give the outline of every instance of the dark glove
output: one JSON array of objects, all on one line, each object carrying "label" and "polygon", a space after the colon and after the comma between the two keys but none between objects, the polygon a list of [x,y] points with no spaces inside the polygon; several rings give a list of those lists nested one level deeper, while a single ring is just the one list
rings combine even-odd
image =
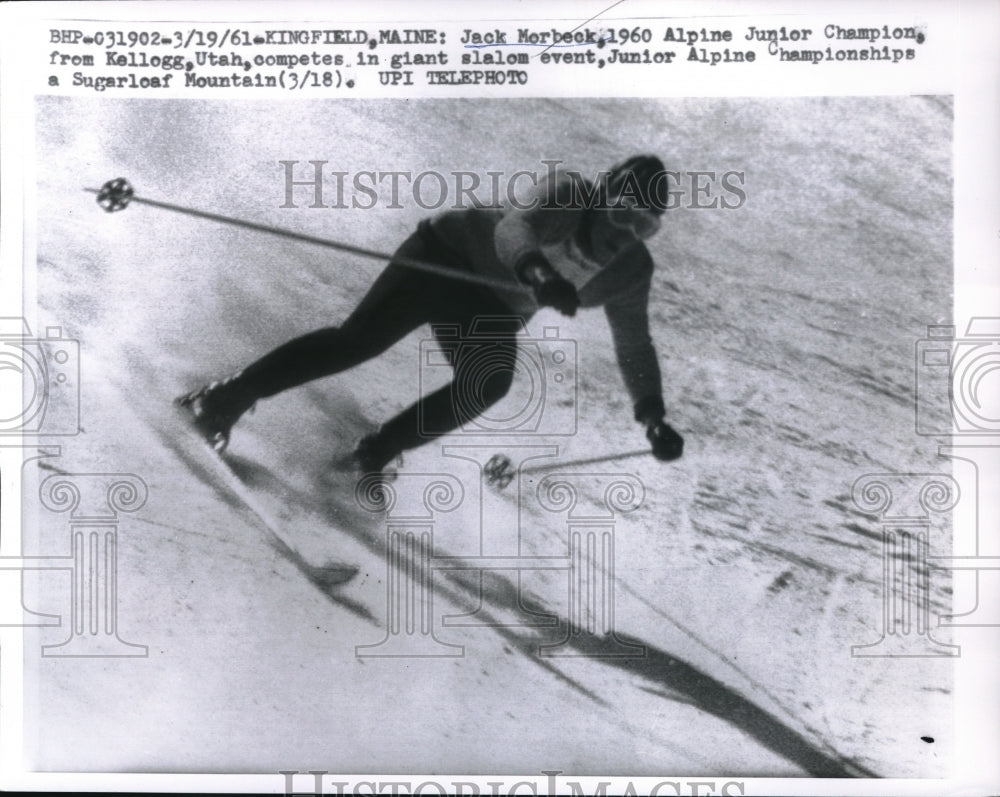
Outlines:
[{"label": "dark glove", "polygon": [[521,280],[531,286],[537,303],[543,307],[553,307],[564,315],[572,317],[581,304],[575,286],[557,272],[542,255],[535,253],[526,257],[518,266],[517,273]]},{"label": "dark glove", "polygon": [[652,446],[652,452],[655,458],[662,461],[671,461],[680,458],[683,452],[683,438],[670,426],[661,419],[647,427],[646,436]]},{"label": "dark glove", "polygon": [[650,395],[637,402],[634,409],[636,420],[646,425],[646,437],[651,443],[653,456],[662,461],[669,461],[677,459],[683,454],[683,438],[663,420],[666,411],[661,395]]},{"label": "dark glove", "polygon": [[573,317],[580,305],[580,301],[576,289],[573,284],[560,275],[556,275],[533,288],[535,297],[539,305],[553,307],[565,316]]}]

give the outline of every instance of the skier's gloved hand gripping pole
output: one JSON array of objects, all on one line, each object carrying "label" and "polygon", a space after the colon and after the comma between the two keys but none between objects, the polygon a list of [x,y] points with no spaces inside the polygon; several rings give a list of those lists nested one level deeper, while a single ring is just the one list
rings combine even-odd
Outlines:
[{"label": "skier's gloved hand gripping pole", "polygon": [[570,317],[574,316],[580,305],[580,301],[575,286],[557,272],[540,253],[529,253],[517,265],[515,272],[521,281],[531,287],[539,306],[554,308],[564,315]]},{"label": "skier's gloved hand gripping pole", "polygon": [[662,461],[670,461],[680,458],[683,452],[683,437],[665,422],[665,408],[661,396],[648,396],[635,404],[635,419],[646,426],[646,438],[651,442],[653,456]]}]

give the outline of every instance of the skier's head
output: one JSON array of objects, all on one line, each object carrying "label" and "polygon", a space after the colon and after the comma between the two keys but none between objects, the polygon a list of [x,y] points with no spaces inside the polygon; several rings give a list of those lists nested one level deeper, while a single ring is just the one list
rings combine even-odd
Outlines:
[{"label": "skier's head", "polygon": [[660,218],[667,206],[666,170],[661,160],[654,155],[636,155],[611,168],[602,192],[600,208],[607,224],[622,234],[627,234],[643,240],[653,237],[660,227]]},{"label": "skier's head", "polygon": [[666,169],[662,161],[654,155],[644,154],[633,156],[611,168],[607,183],[607,194],[610,207],[616,207],[623,204],[643,210],[649,211],[658,216],[663,214],[667,207]]}]

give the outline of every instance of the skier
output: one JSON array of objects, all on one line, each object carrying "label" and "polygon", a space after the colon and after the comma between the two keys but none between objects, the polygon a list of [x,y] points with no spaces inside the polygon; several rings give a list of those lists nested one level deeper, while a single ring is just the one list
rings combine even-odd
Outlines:
[{"label": "skier", "polygon": [[683,438],[666,423],[659,365],[649,333],[647,304],[654,265],[644,242],[658,231],[666,203],[661,191],[665,168],[656,156],[638,155],[617,166],[595,184],[558,171],[539,181],[534,199],[526,208],[477,208],[448,211],[423,221],[398,249],[393,258],[429,263],[490,278],[511,284],[509,290],[418,270],[392,260],[342,326],[319,329],[286,343],[229,378],[209,384],[179,399],[193,414],[196,428],[220,453],[228,443],[232,426],[257,401],[318,378],[339,373],[377,356],[422,324],[447,325],[460,330],[461,356],[476,356],[476,343],[467,337],[476,319],[489,318],[490,373],[479,372],[473,385],[455,363],[455,340],[438,340],[447,353],[451,349],[455,381],[423,397],[359,442],[353,458],[363,472],[379,472],[401,454],[472,420],[505,396],[513,381],[517,350],[516,333],[540,307],[551,307],[571,318],[579,307],[603,306],[610,326],[617,360],[638,421],[644,425],[653,456],[666,462],[682,456]]}]

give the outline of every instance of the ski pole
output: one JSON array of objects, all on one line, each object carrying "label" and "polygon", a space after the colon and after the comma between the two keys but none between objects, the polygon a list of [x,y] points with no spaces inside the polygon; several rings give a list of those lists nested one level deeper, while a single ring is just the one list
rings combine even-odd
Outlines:
[{"label": "ski pole", "polygon": [[100,189],[84,188],[87,192],[96,194],[98,204],[108,213],[124,210],[130,203],[134,202],[191,216],[326,247],[373,259],[389,261],[395,264],[450,278],[510,291],[529,292],[527,286],[410,258],[400,257],[354,245],[271,226],[136,196],[130,183],[124,178],[117,178],[106,183]]},{"label": "ski pole", "polygon": [[580,466],[634,457],[641,455],[648,455],[651,453],[649,448],[645,448],[632,451],[567,461],[557,463],[541,464],[521,469],[521,473],[527,474],[552,470],[555,468],[563,468]]},{"label": "ski pole", "polygon": [[[650,450],[645,448],[631,451],[554,463],[541,464],[521,469],[520,474],[531,474],[628,458],[650,454]],[[508,456],[501,454],[494,454],[487,462],[483,469],[488,484],[502,490],[510,483],[517,474]]]}]

